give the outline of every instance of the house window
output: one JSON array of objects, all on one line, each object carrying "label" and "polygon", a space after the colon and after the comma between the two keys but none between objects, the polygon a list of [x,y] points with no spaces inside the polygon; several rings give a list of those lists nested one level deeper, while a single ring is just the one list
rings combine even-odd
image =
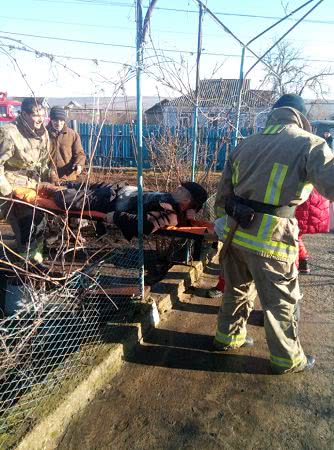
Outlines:
[{"label": "house window", "polygon": [[191,113],[181,113],[179,119],[179,123],[180,127],[190,127],[191,125]]}]

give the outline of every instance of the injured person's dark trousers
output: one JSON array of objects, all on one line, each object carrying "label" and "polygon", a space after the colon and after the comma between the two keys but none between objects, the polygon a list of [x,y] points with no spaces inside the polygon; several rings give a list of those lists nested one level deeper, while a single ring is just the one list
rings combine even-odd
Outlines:
[{"label": "injured person's dark trousers", "polygon": [[27,250],[28,246],[32,249],[37,246],[38,242],[43,241],[43,234],[45,227],[45,216],[43,212],[32,207],[14,203],[9,209],[7,215],[7,219],[13,230],[15,237],[18,251],[23,252]]},{"label": "injured person's dark trousers", "polygon": [[79,183],[66,183],[66,189],[55,193],[54,195],[54,199],[56,203],[60,208],[68,210],[75,210],[79,211],[83,209],[87,210],[96,211],[107,213],[113,210],[111,203],[116,197],[118,192],[123,186],[116,184],[115,185],[104,183],[97,183],[86,186]]}]

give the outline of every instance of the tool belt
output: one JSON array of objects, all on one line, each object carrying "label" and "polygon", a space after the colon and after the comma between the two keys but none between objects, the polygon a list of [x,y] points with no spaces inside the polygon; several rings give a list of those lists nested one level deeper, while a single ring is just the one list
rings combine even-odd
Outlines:
[{"label": "tool belt", "polygon": [[252,223],[255,217],[255,213],[254,209],[240,202],[236,196],[232,195],[225,198],[225,210],[228,216],[232,217],[236,222],[239,225],[243,228],[249,228]]},{"label": "tool belt", "polygon": [[277,206],[263,203],[247,199],[242,198],[234,195],[234,200],[238,203],[245,205],[253,209],[257,213],[266,214],[283,218],[294,218],[295,214],[296,206]]}]

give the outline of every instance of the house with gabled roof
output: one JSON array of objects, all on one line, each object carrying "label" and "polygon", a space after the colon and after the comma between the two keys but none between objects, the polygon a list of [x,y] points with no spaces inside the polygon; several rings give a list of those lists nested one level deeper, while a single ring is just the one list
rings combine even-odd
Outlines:
[{"label": "house with gabled roof", "polygon": [[[238,98],[238,92],[239,80],[235,79],[205,79],[200,81],[199,88],[199,114],[198,119],[199,127],[219,127],[234,126],[236,118],[236,110]],[[191,127],[192,123],[195,100],[195,94],[193,90],[190,93],[170,100],[165,99],[157,103],[152,107],[145,111],[145,115],[144,119],[147,124],[157,124],[166,126],[183,127]],[[250,89],[250,80],[245,80],[244,85],[241,108],[241,118],[240,123],[241,127],[261,127],[273,103],[273,92],[269,90],[262,90]]]}]

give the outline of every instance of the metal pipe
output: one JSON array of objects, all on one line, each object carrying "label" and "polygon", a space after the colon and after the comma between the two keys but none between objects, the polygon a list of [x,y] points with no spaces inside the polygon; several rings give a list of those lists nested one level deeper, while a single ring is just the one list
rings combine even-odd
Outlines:
[{"label": "metal pipe", "polygon": [[140,296],[144,299],[144,271],[143,226],[143,145],[142,136],[143,132],[142,113],[142,100],[141,77],[143,66],[143,38],[142,33],[143,27],[142,4],[142,0],[136,0],[136,100],[137,122],[136,133],[137,155],[137,203],[138,225],[138,239],[139,261]]},{"label": "metal pipe", "polygon": [[[315,0],[310,0],[305,3],[277,22],[263,31],[259,34],[253,38],[243,47],[242,52],[240,67],[240,73],[238,89],[238,99],[236,117],[236,124],[235,137],[233,141],[233,147],[235,148],[237,144],[237,139],[239,131],[240,117],[241,113],[242,93],[244,81],[253,68],[261,61],[262,61],[265,56],[283,39],[309,14],[324,0],[321,0],[313,7],[300,19],[268,50],[260,57],[258,59],[244,75],[243,70],[245,55],[245,49],[248,48],[248,45],[253,42],[260,37],[265,33],[277,25],[282,22],[295,13],[306,6]],[[275,71],[270,70],[276,75]]]},{"label": "metal pipe", "polygon": [[290,13],[279,20],[272,25],[267,28],[253,38],[249,41],[247,42],[247,46],[249,45],[259,38],[282,22],[284,21],[300,10],[302,9],[310,3],[316,1],[314,0],[310,0],[308,1],[299,7],[294,10]]},{"label": "metal pipe", "polygon": [[201,3],[199,6],[198,38],[197,45],[196,74],[195,91],[195,102],[193,116],[193,129],[192,152],[192,164],[191,181],[195,181],[195,176],[197,157],[198,135],[198,113],[199,107],[200,73],[200,62],[202,46],[202,32],[203,10]]},{"label": "metal pipe", "polygon": [[263,61],[263,58],[280,42],[300,23],[304,20],[304,18],[308,16],[315,8],[325,0],[319,0],[314,6],[297,21],[290,29],[282,35],[280,39],[279,39],[254,63],[246,73],[245,76],[247,76],[259,62]]},{"label": "metal pipe", "polygon": [[[253,50],[248,47],[248,45],[243,42],[215,15],[208,7],[203,4],[201,0],[193,0],[196,1],[200,6],[201,4],[203,8],[206,13],[207,13],[222,27],[226,33],[230,34],[241,46],[242,47],[246,47],[246,48],[251,54],[257,58],[259,58],[259,57]],[[266,64],[265,61],[264,64]]]},{"label": "metal pipe", "polygon": [[242,96],[244,80],[244,69],[245,53],[246,49],[244,46],[242,49],[240,67],[239,81],[238,88],[237,110],[236,116],[235,135],[233,140],[232,147],[235,148],[237,144],[240,120],[241,110]]}]

